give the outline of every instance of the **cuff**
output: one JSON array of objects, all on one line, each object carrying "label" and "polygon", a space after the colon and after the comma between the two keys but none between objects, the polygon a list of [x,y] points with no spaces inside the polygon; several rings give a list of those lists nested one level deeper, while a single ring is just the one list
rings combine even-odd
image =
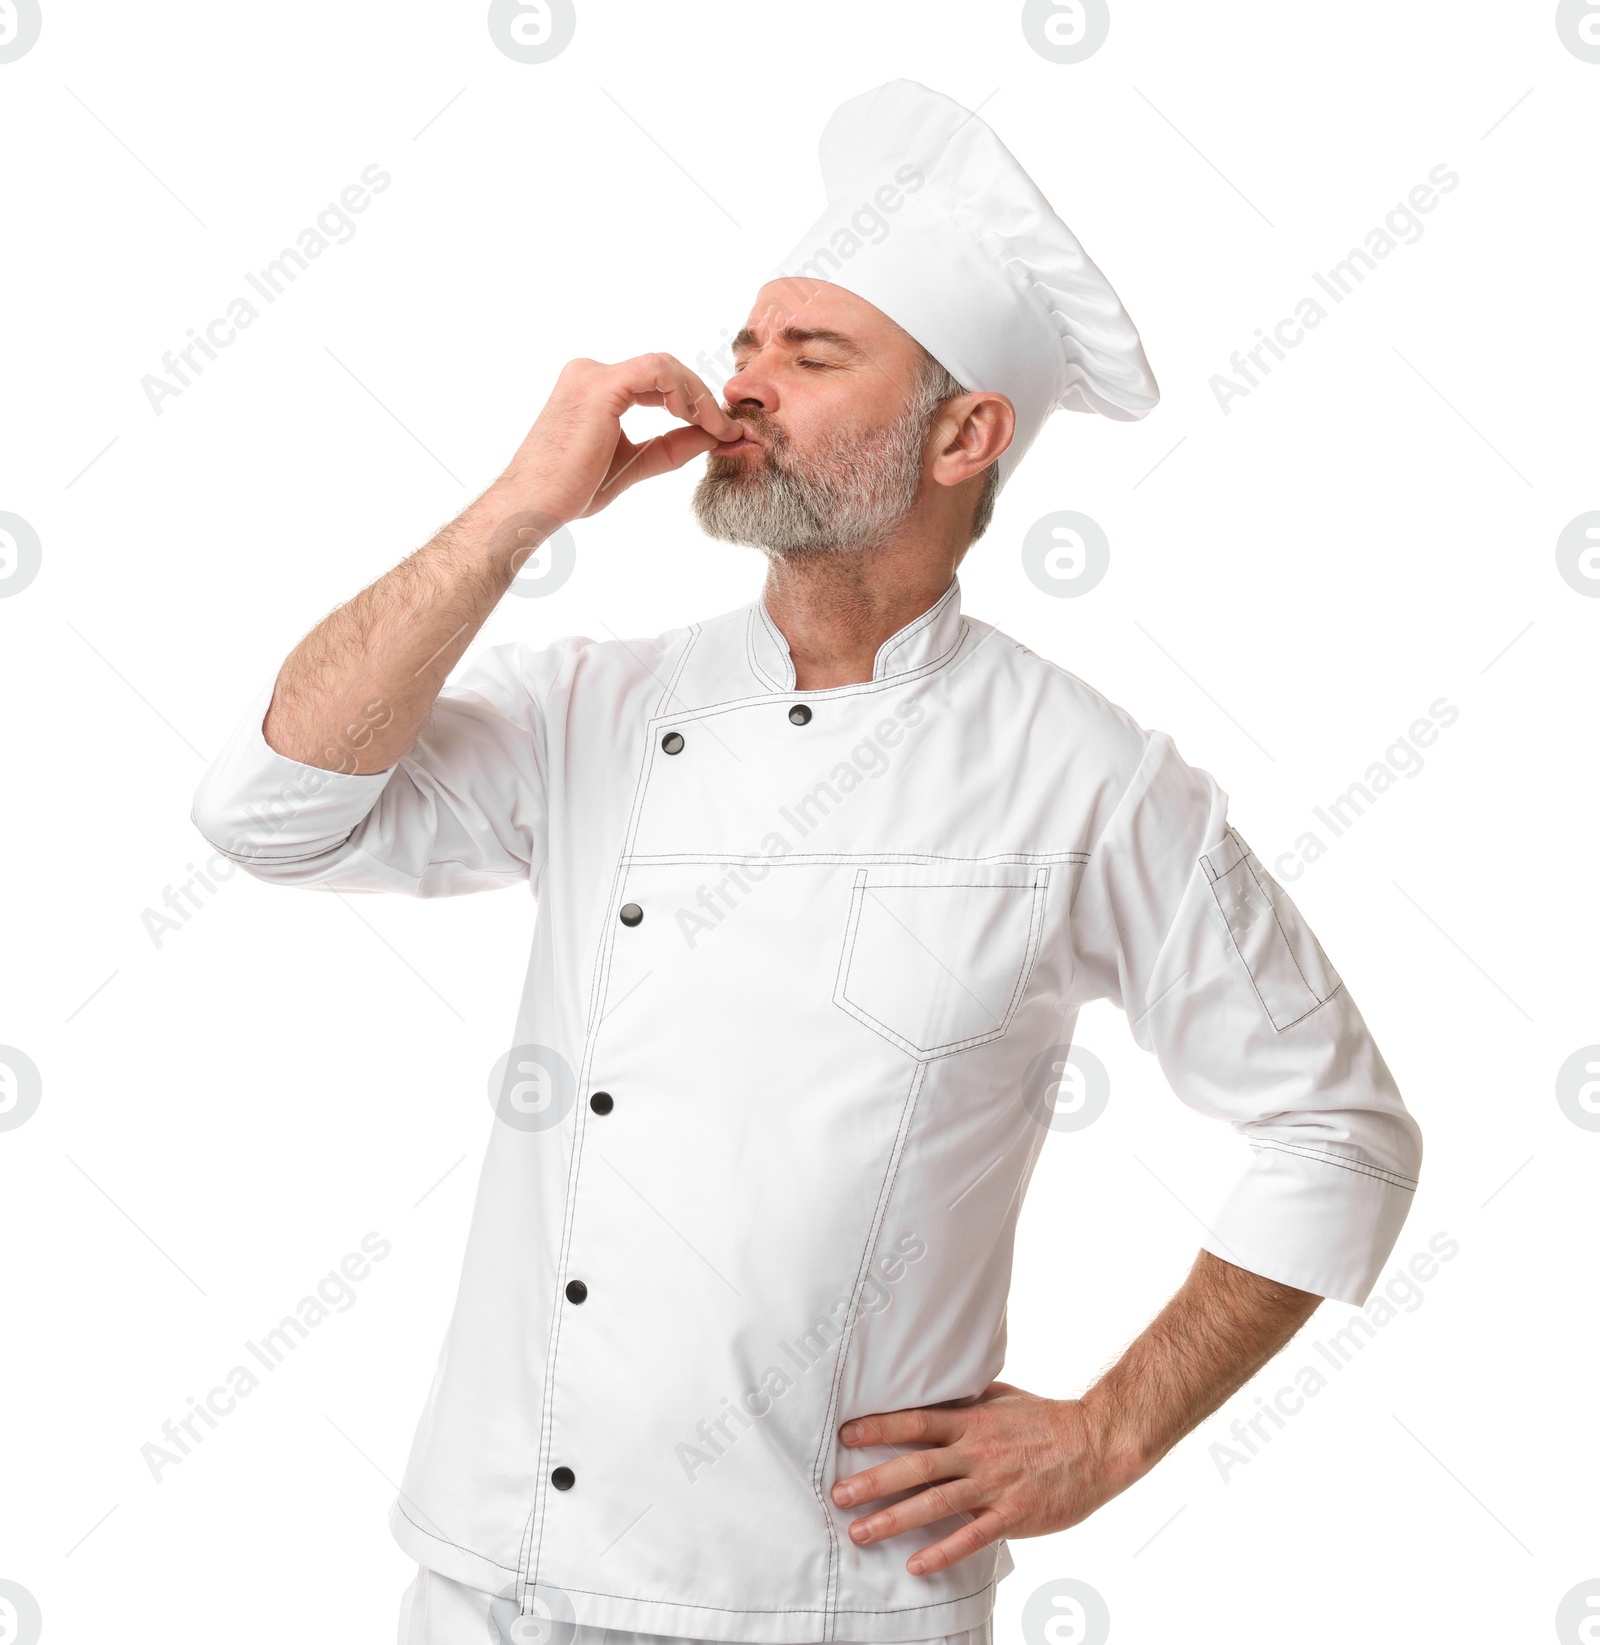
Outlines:
[{"label": "cuff", "polygon": [[338,851],[371,810],[395,769],[366,775],[346,774],[305,765],[278,754],[265,740],[261,728],[275,688],[270,682],[253,700],[250,710],[203,778],[195,796],[192,818],[199,831],[220,853],[252,869],[304,863]]},{"label": "cuff", "polygon": [[1215,1256],[1285,1285],[1358,1306],[1364,1305],[1392,1251],[1414,1198],[1414,1182],[1356,1158],[1295,1151],[1265,1142],[1253,1145],[1256,1159],[1229,1196],[1203,1244]]}]

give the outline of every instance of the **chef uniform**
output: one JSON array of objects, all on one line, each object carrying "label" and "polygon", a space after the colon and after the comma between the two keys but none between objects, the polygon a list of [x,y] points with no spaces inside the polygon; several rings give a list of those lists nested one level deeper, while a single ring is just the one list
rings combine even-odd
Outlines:
[{"label": "chef uniform", "polygon": [[[895,1453],[838,1444],[848,1418],[977,1396],[1002,1370],[1013,1235],[1026,1183],[1052,1120],[1078,1010],[1111,999],[1187,1105],[1235,1126],[1251,1155],[1209,1224],[1208,1251],[1273,1281],[1360,1304],[1393,1246],[1415,1188],[1420,1136],[1349,992],[1291,902],[1231,825],[1218,783],[1079,679],[963,611],[956,580],[934,604],[882,644],[867,682],[799,691],[788,646],[762,601],[646,640],[499,644],[482,652],[445,688],[411,752],[387,772],[350,776],[297,765],[263,741],[268,685],[201,785],[194,815],[204,836],[260,878],[315,889],[444,895],[526,884],[539,904],[532,959],[510,1046],[492,1071],[463,1070],[463,1093],[487,1084],[494,1113],[456,1308],[390,1523],[422,1568],[408,1601],[415,1639],[516,1636],[585,1644],[594,1628],[763,1645],[985,1637],[997,1581],[1012,1568],[1003,1542],[930,1576],[906,1572],[909,1553],[956,1530],[958,1517],[858,1548],[830,1485]],[[1054,406],[1135,418],[1155,404],[1155,383],[1115,294],[987,126],[949,100],[902,80],[844,105],[822,142],[830,208],[779,271],[799,273],[830,245],[838,267],[817,273],[883,307],[966,384],[1009,394],[1024,449]],[[841,257],[857,202],[906,169],[890,234]]]}]

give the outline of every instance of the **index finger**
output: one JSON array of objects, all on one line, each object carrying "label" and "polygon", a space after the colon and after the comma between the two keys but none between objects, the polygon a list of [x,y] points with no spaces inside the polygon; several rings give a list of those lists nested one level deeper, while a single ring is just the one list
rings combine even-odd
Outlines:
[{"label": "index finger", "polygon": [[636,357],[617,366],[617,386],[633,404],[662,405],[682,421],[700,426],[722,443],[741,437],[745,429],[723,411],[719,399],[696,373],[669,354],[659,352]]},{"label": "index finger", "polygon": [[852,1419],[844,1424],[840,1431],[840,1440],[847,1446],[878,1444],[948,1444],[964,1432],[965,1426],[959,1409],[935,1407],[920,1407]]}]

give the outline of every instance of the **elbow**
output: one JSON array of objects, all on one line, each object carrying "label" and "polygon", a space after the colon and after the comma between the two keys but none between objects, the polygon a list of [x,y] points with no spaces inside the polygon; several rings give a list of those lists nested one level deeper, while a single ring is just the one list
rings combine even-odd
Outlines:
[{"label": "elbow", "polygon": [[321,836],[301,805],[287,794],[243,795],[232,790],[212,772],[203,779],[195,794],[191,812],[193,825],[213,850],[260,880],[304,878],[307,866],[339,852],[347,844],[352,830],[346,829],[335,835]]},{"label": "elbow", "polygon": [[236,862],[248,863],[260,841],[252,836],[244,825],[248,807],[219,784],[214,770],[207,773],[196,790],[191,807],[191,821],[211,849]]},{"label": "elbow", "polygon": [[192,802],[191,821],[213,850],[248,869],[270,848],[276,834],[282,830],[273,828],[271,815],[223,780],[217,768],[213,766],[198,785]]}]

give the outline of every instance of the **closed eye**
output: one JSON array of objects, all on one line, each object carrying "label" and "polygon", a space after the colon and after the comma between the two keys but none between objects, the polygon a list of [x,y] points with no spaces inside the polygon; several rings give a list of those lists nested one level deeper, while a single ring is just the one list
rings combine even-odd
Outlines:
[{"label": "closed eye", "polygon": [[[835,369],[836,363],[809,358],[799,358],[796,362],[800,367],[812,370],[828,370]],[[736,357],[734,361],[734,369],[736,374],[745,371],[749,364],[748,360],[741,361]]]}]

